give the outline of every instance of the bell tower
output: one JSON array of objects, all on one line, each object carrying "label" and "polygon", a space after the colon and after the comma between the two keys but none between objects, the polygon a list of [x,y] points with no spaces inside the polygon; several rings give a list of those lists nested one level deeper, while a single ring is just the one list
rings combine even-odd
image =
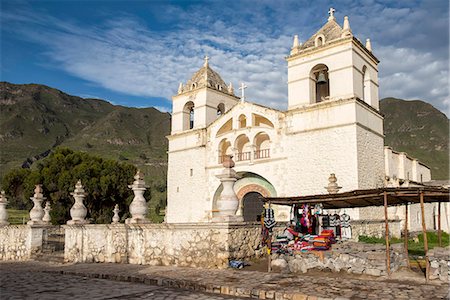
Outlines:
[{"label": "bell tower", "polygon": [[206,55],[203,67],[196,72],[186,84],[180,83],[177,95],[172,97],[173,104],[172,115],[172,134],[194,129],[198,129],[205,128],[219,116],[224,113],[237,103],[239,98],[234,95],[234,90],[232,84],[227,85],[222,79],[218,73],[211,69],[209,65],[209,59]]},{"label": "bell tower", "polygon": [[377,67],[379,60],[374,56],[369,38],[364,46],[352,33],[348,17],[344,17],[343,27],[337,23],[334,14],[334,9],[330,7],[327,23],[306,41],[302,44],[296,34],[289,56],[286,59],[288,63],[288,110],[321,102],[352,98],[358,98],[377,110],[379,109],[378,88],[378,71]]}]

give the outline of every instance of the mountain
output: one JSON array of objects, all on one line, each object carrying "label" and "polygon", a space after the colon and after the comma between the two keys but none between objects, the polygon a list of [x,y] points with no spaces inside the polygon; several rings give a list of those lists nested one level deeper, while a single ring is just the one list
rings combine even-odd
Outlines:
[{"label": "mountain", "polygon": [[153,108],[132,108],[113,105],[106,101],[95,99],[84,99],[79,97],[68,95],[56,89],[36,84],[13,84],[5,82],[0,82],[0,179],[11,168],[31,166],[35,161],[43,158],[49,154],[51,150],[58,146],[64,146],[75,150],[84,151],[107,158],[122,160],[134,164],[146,174],[146,178],[153,188],[151,193],[157,193],[156,198],[162,201],[164,197],[167,168],[167,153],[168,143],[166,137],[170,132],[170,114],[161,112]]},{"label": "mountain", "polygon": [[385,145],[388,145],[397,151],[405,152],[422,162],[431,168],[432,175],[432,179],[449,179],[449,120],[445,114],[435,108],[430,104],[420,100],[406,101],[401,99],[391,98],[385,98],[380,101],[380,111],[384,116]]}]

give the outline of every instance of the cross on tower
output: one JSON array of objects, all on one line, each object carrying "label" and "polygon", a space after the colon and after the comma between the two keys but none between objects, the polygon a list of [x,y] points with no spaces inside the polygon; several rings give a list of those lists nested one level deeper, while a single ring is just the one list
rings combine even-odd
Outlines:
[{"label": "cross on tower", "polygon": [[335,19],[334,14],[335,10],[336,11],[335,9],[331,7],[328,12],[329,13],[329,17],[328,20],[330,20]]},{"label": "cross on tower", "polygon": [[204,65],[205,67],[208,66],[208,62],[209,58],[207,55],[205,55],[204,60]]},{"label": "cross on tower", "polygon": [[245,94],[244,90],[248,87],[242,82],[240,88],[239,86],[239,90],[242,90],[241,95],[241,101],[244,102],[245,98]]}]

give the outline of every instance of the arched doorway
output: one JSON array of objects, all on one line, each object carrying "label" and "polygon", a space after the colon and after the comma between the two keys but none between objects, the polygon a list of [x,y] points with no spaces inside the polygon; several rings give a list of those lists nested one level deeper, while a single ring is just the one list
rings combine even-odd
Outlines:
[{"label": "arched doorway", "polygon": [[246,194],[245,194],[242,201],[243,201],[243,213],[244,221],[249,222],[256,221],[260,218],[263,208],[263,201],[259,198],[263,196],[260,193],[256,192],[250,192]]}]

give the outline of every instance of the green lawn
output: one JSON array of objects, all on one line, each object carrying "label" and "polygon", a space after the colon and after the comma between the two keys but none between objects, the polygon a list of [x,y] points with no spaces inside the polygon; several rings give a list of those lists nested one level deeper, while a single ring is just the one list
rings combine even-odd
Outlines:
[{"label": "green lawn", "polygon": [[[408,251],[409,255],[424,255],[424,250],[423,235],[421,232],[418,236],[419,243],[414,241],[415,240],[409,239],[408,242]],[[428,249],[432,249],[439,246],[437,232],[427,232]],[[366,236],[359,236],[359,242],[362,242],[374,244],[385,244],[385,239],[381,238]],[[446,247],[449,246],[449,234],[445,232],[442,232],[442,247]],[[390,238],[390,244],[403,243],[403,238]]]},{"label": "green lawn", "polygon": [[29,211],[25,210],[7,209],[8,215],[8,222],[13,225],[17,225],[27,223],[29,219]]}]

